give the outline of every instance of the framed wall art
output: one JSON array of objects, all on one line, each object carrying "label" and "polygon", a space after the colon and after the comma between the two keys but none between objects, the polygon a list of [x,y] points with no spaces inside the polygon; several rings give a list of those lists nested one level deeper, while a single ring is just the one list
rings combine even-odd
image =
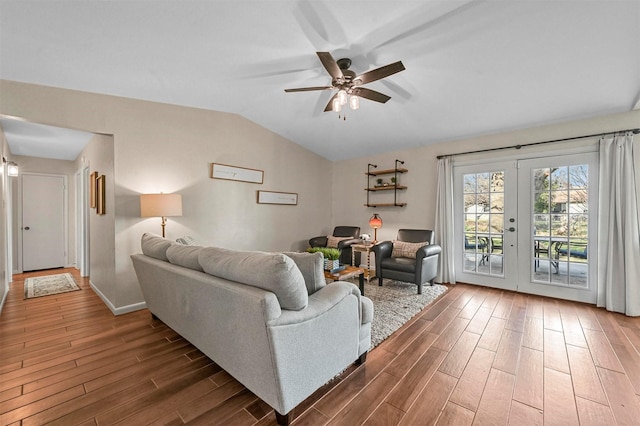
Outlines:
[{"label": "framed wall art", "polygon": [[105,185],[105,179],[106,179],[105,175],[102,175],[97,178],[96,191],[96,213],[99,215],[104,215],[106,212],[106,208]]},{"label": "framed wall art", "polygon": [[262,184],[264,176],[264,171],[260,170],[240,167],[216,163],[211,163],[210,172],[210,177],[216,179],[230,180],[253,183]]},{"label": "framed wall art", "polygon": [[90,181],[89,185],[90,189],[90,207],[92,208],[96,208],[97,206],[96,195],[97,185],[97,181],[99,174],[96,170],[90,174]]},{"label": "framed wall art", "polygon": [[270,191],[257,191],[257,204],[269,204],[292,205],[297,205],[298,197],[298,193],[293,193]]}]

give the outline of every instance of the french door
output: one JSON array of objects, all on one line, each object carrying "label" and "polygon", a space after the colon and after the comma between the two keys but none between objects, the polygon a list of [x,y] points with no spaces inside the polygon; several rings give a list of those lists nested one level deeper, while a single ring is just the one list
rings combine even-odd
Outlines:
[{"label": "french door", "polygon": [[597,152],[455,167],[454,178],[456,253],[456,277],[457,281],[590,303],[595,303],[596,296],[597,210]]}]

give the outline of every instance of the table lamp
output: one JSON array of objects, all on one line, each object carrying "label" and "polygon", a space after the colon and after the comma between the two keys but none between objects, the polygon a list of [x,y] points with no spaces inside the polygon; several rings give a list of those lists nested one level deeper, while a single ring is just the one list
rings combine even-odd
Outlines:
[{"label": "table lamp", "polygon": [[181,194],[167,194],[162,193],[158,194],[140,194],[140,201],[141,217],[161,217],[162,237],[165,237],[166,217],[173,216],[182,216],[182,201]]},{"label": "table lamp", "polygon": [[374,237],[373,244],[375,244],[378,242],[377,239],[377,229],[381,228],[383,223],[381,218],[380,217],[377,213],[373,213],[375,214],[369,219],[369,225],[373,230],[374,228]]}]

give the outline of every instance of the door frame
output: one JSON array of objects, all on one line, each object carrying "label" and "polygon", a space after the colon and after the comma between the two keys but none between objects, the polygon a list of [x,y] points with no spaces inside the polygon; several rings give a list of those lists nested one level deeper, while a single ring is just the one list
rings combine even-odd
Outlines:
[{"label": "door frame", "polygon": [[[576,163],[581,164],[588,164],[589,168],[588,235],[588,244],[589,252],[587,265],[588,269],[588,288],[557,285],[551,283],[535,282],[531,281],[531,262],[533,262],[533,241],[523,241],[519,244],[518,271],[518,289],[527,289],[525,293],[571,300],[586,303],[595,304],[597,296],[597,280],[598,226],[597,222],[598,212],[599,156],[597,152],[584,152],[576,155],[584,158]],[[532,232],[531,213],[531,204],[532,200],[531,193],[521,193],[522,184],[530,189],[531,179],[530,175],[527,182],[518,182],[518,218],[522,213],[529,212],[529,216],[520,222],[518,232],[531,236]],[[542,157],[522,160],[522,162],[534,162],[539,159],[544,162],[543,167],[553,163],[556,158],[561,166],[566,166],[577,161],[562,161],[572,156],[560,155],[555,155],[551,157]]]},{"label": "door frame", "polygon": [[[512,161],[515,165],[518,161],[528,160],[553,156],[578,155],[599,152],[598,138],[595,137],[590,140],[581,140],[581,145],[577,145],[573,142],[563,143],[564,147],[559,147],[550,151],[548,146],[542,147],[532,147],[529,152],[524,152],[510,153],[502,155],[495,152],[477,154],[472,158],[454,158],[452,162],[452,167],[455,175],[455,168],[469,166],[479,166]],[[456,227],[454,234],[456,247],[453,248],[457,254],[460,250],[459,246],[462,237]],[[455,267],[456,269],[455,274],[457,278],[461,271],[461,266],[456,254]],[[519,275],[520,261],[518,261],[516,276],[516,280],[520,279]],[[561,294],[549,295],[549,297],[566,298],[568,297]],[[483,283],[476,284],[486,286],[497,288],[502,287]],[[454,188],[454,203],[457,196],[459,195]],[[518,260],[525,254],[518,253]],[[517,280],[515,292],[520,283]],[[597,239],[597,229],[593,233]],[[596,274],[592,279],[598,279]],[[592,258],[595,263],[595,255]],[[458,213],[454,210],[454,215]],[[596,281],[591,282],[595,285]]]},{"label": "door frame", "polygon": [[23,197],[22,193],[23,185],[22,180],[25,175],[31,175],[57,177],[62,177],[64,186],[63,195],[63,227],[64,247],[65,251],[64,256],[64,260],[65,266],[69,267],[69,236],[68,223],[69,219],[68,204],[68,177],[64,174],[32,172],[22,172],[18,181],[17,196],[17,229],[19,234],[19,238],[17,238],[17,265],[18,271],[13,273],[23,273],[23,223],[22,219],[23,207]]},{"label": "door frame", "polygon": [[89,198],[89,166],[84,166],[75,173],[76,184],[76,264],[82,277],[89,276]]}]

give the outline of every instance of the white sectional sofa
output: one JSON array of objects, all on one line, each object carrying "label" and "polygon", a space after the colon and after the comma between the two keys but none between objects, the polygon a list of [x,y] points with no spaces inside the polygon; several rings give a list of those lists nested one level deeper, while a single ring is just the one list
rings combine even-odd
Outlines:
[{"label": "white sectional sofa", "polygon": [[251,391],[275,409],[279,424],[289,424],[293,408],[354,362],[364,363],[371,340],[372,301],[361,295],[356,285],[346,282],[337,282],[326,285],[322,269],[322,255],[318,253],[271,253],[228,250],[222,248],[181,245],[151,234],[142,236],[142,253],[131,256],[147,306],[151,313],[190,342]]}]

